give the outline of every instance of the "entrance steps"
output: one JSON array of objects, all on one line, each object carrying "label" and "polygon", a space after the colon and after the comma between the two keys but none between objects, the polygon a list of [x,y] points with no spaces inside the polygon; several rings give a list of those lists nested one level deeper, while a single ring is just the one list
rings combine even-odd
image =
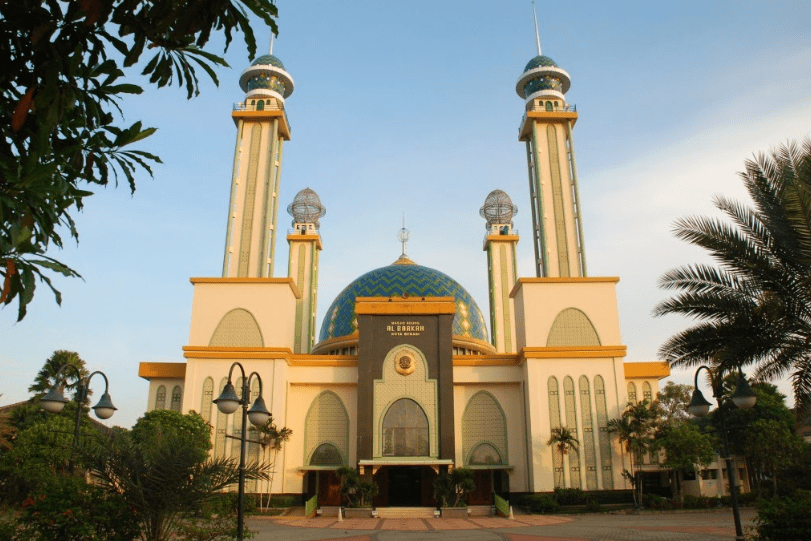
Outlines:
[{"label": "entrance steps", "polygon": [[410,518],[433,518],[435,509],[431,507],[377,507],[377,513],[379,518],[391,519]]}]

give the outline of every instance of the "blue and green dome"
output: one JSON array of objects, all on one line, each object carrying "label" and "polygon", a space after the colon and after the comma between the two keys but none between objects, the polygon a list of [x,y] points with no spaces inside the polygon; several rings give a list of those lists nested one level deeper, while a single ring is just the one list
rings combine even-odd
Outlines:
[{"label": "blue and green dome", "polygon": [[557,65],[553,59],[543,55],[537,55],[527,63],[521,76],[516,84],[516,91],[519,96],[529,101],[537,96],[552,96],[563,99],[570,86],[570,78],[568,73]]},{"label": "blue and green dome", "polygon": [[552,67],[559,67],[551,58],[542,55],[538,55],[529,61],[524,70],[526,72],[539,67],[551,66]]},{"label": "blue and green dome", "polygon": [[320,342],[333,338],[350,335],[357,331],[357,320],[355,312],[355,297],[384,297],[397,296],[426,297],[454,297],[456,306],[456,312],[453,320],[452,333],[455,336],[467,337],[486,342],[487,334],[484,317],[470,294],[456,281],[440,271],[415,264],[405,257],[391,265],[373,270],[361,276],[348,285],[335,299],[325,314],[319,338]]},{"label": "blue and green dome", "polygon": [[266,54],[256,58],[249,67],[244,70],[240,78],[240,88],[250,96],[275,95],[280,98],[285,99],[292,94],[294,86],[293,79],[285,69],[280,59],[271,54]]},{"label": "blue and green dome", "polygon": [[258,56],[251,64],[251,66],[264,65],[269,65],[277,67],[283,69],[285,69],[283,64],[280,59],[270,54]]}]

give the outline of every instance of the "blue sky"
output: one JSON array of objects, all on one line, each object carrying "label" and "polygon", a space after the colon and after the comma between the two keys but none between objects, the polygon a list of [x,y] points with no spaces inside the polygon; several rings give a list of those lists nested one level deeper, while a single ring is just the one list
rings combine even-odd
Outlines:
[{"label": "blue sky", "polygon": [[[396,260],[401,249],[396,237],[404,211],[411,236],[407,252],[417,262],[454,276],[488,311],[484,223],[477,213],[491,189],[504,189],[519,207],[519,274],[532,277],[531,221],[524,145],[516,140],[524,103],[513,90],[526,62],[537,53],[529,1],[296,2],[278,1],[280,34],[273,48],[295,80],[296,90],[286,103],[293,139],[285,145],[280,198],[285,207],[304,186],[316,190],[328,212],[323,219],[318,322],[335,296],[355,277]],[[811,5],[807,2],[585,2],[537,3],[543,51],[572,75],[568,101],[577,105],[580,116],[574,131],[589,275],[617,277],[621,329],[629,361],[653,360],[661,343],[688,323],[679,317],[651,318],[651,309],[666,295],[655,287],[658,278],[668,269],[705,258],[702,252],[671,237],[675,219],[689,214],[716,215],[710,200],[715,193],[746,199],[736,174],[750,157],[786,141],[811,135]],[[85,280],[56,279],[64,298],[61,309],[41,286],[25,320],[15,324],[16,305],[0,311],[0,403],[22,400],[42,363],[56,349],[77,350],[92,370],[101,369],[109,376],[112,397],[119,410],[110,423],[129,427],[146,409],[147,382],[136,377],[139,361],[183,361],[181,346],[187,345],[192,291],[189,276],[220,276],[235,135],[230,108],[244,97],[236,82],[249,61],[242,42],[234,42],[226,57],[232,69],[219,69],[220,87],[205,82],[202,95],[188,102],[180,88],[153,90],[125,101],[126,120],[160,128],[142,147],[162,156],[153,179],[141,174],[134,197],[125,188],[100,190],[77,217],[81,243],[54,254],[78,270]],[[276,277],[287,274],[287,245],[283,239],[276,246]],[[265,49],[270,31],[257,27],[258,39]],[[690,382],[691,374],[673,373],[677,382]],[[280,228],[285,231],[290,216],[280,211]],[[99,397],[102,381],[90,384]]]}]

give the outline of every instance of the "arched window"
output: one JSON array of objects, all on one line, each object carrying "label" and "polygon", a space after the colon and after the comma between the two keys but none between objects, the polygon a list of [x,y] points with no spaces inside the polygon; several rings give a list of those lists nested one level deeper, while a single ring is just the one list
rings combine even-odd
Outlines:
[{"label": "arched window", "polygon": [[421,407],[414,400],[403,398],[394,402],[387,412],[383,420],[383,456],[429,456],[429,428],[427,416]]},{"label": "arched window", "polygon": [[475,448],[471,454],[469,462],[470,465],[483,465],[502,464],[502,458],[496,449],[492,445],[485,443],[481,443]]},{"label": "arched window", "polygon": [[552,111],[553,109],[553,105],[551,101],[547,101],[545,105],[546,110],[548,111]]},{"label": "arched window", "polygon": [[158,387],[156,394],[155,409],[161,410],[166,408],[166,387],[162,385]]},{"label": "arched window", "polygon": [[646,400],[651,401],[652,399],[652,392],[650,384],[648,382],[644,382],[642,387],[643,393],[643,399]]},{"label": "arched window", "polygon": [[343,463],[343,459],[337,448],[333,444],[325,443],[317,447],[310,459],[310,466],[333,466],[340,467]]},{"label": "arched window", "polygon": [[637,391],[636,386],[634,382],[628,382],[627,386],[628,402],[635,404],[637,403]]},{"label": "arched window", "polygon": [[256,110],[259,111],[264,110],[264,101],[262,100],[258,100],[256,106]]},{"label": "arched window", "polygon": [[182,391],[180,386],[175,386],[173,389],[171,399],[171,410],[174,411],[180,412],[181,410]]},{"label": "arched window", "polygon": [[201,399],[201,409],[200,413],[203,419],[207,422],[211,423],[211,411],[213,399],[213,380],[211,377],[207,377],[204,381],[202,398]]}]

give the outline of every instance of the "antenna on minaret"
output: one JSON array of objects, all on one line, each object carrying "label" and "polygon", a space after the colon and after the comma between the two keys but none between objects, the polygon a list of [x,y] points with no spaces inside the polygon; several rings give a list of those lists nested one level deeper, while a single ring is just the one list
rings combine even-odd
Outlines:
[{"label": "antenna on minaret", "polygon": [[[274,34],[271,30],[270,43],[269,50],[269,54],[273,54]],[[536,23],[536,32],[537,30],[537,21]]]},{"label": "antenna on minaret", "polygon": [[537,16],[535,8],[535,2],[533,1],[532,3],[534,20],[536,37],[536,41],[538,53],[538,57],[542,55],[541,49],[541,45],[539,35],[539,31],[538,27]]},{"label": "antenna on minaret", "polygon": [[404,211],[402,221],[403,225],[401,229],[398,234],[398,238],[402,244],[402,256],[405,257],[406,255],[406,244],[409,239],[410,233],[405,227],[405,224]]}]

